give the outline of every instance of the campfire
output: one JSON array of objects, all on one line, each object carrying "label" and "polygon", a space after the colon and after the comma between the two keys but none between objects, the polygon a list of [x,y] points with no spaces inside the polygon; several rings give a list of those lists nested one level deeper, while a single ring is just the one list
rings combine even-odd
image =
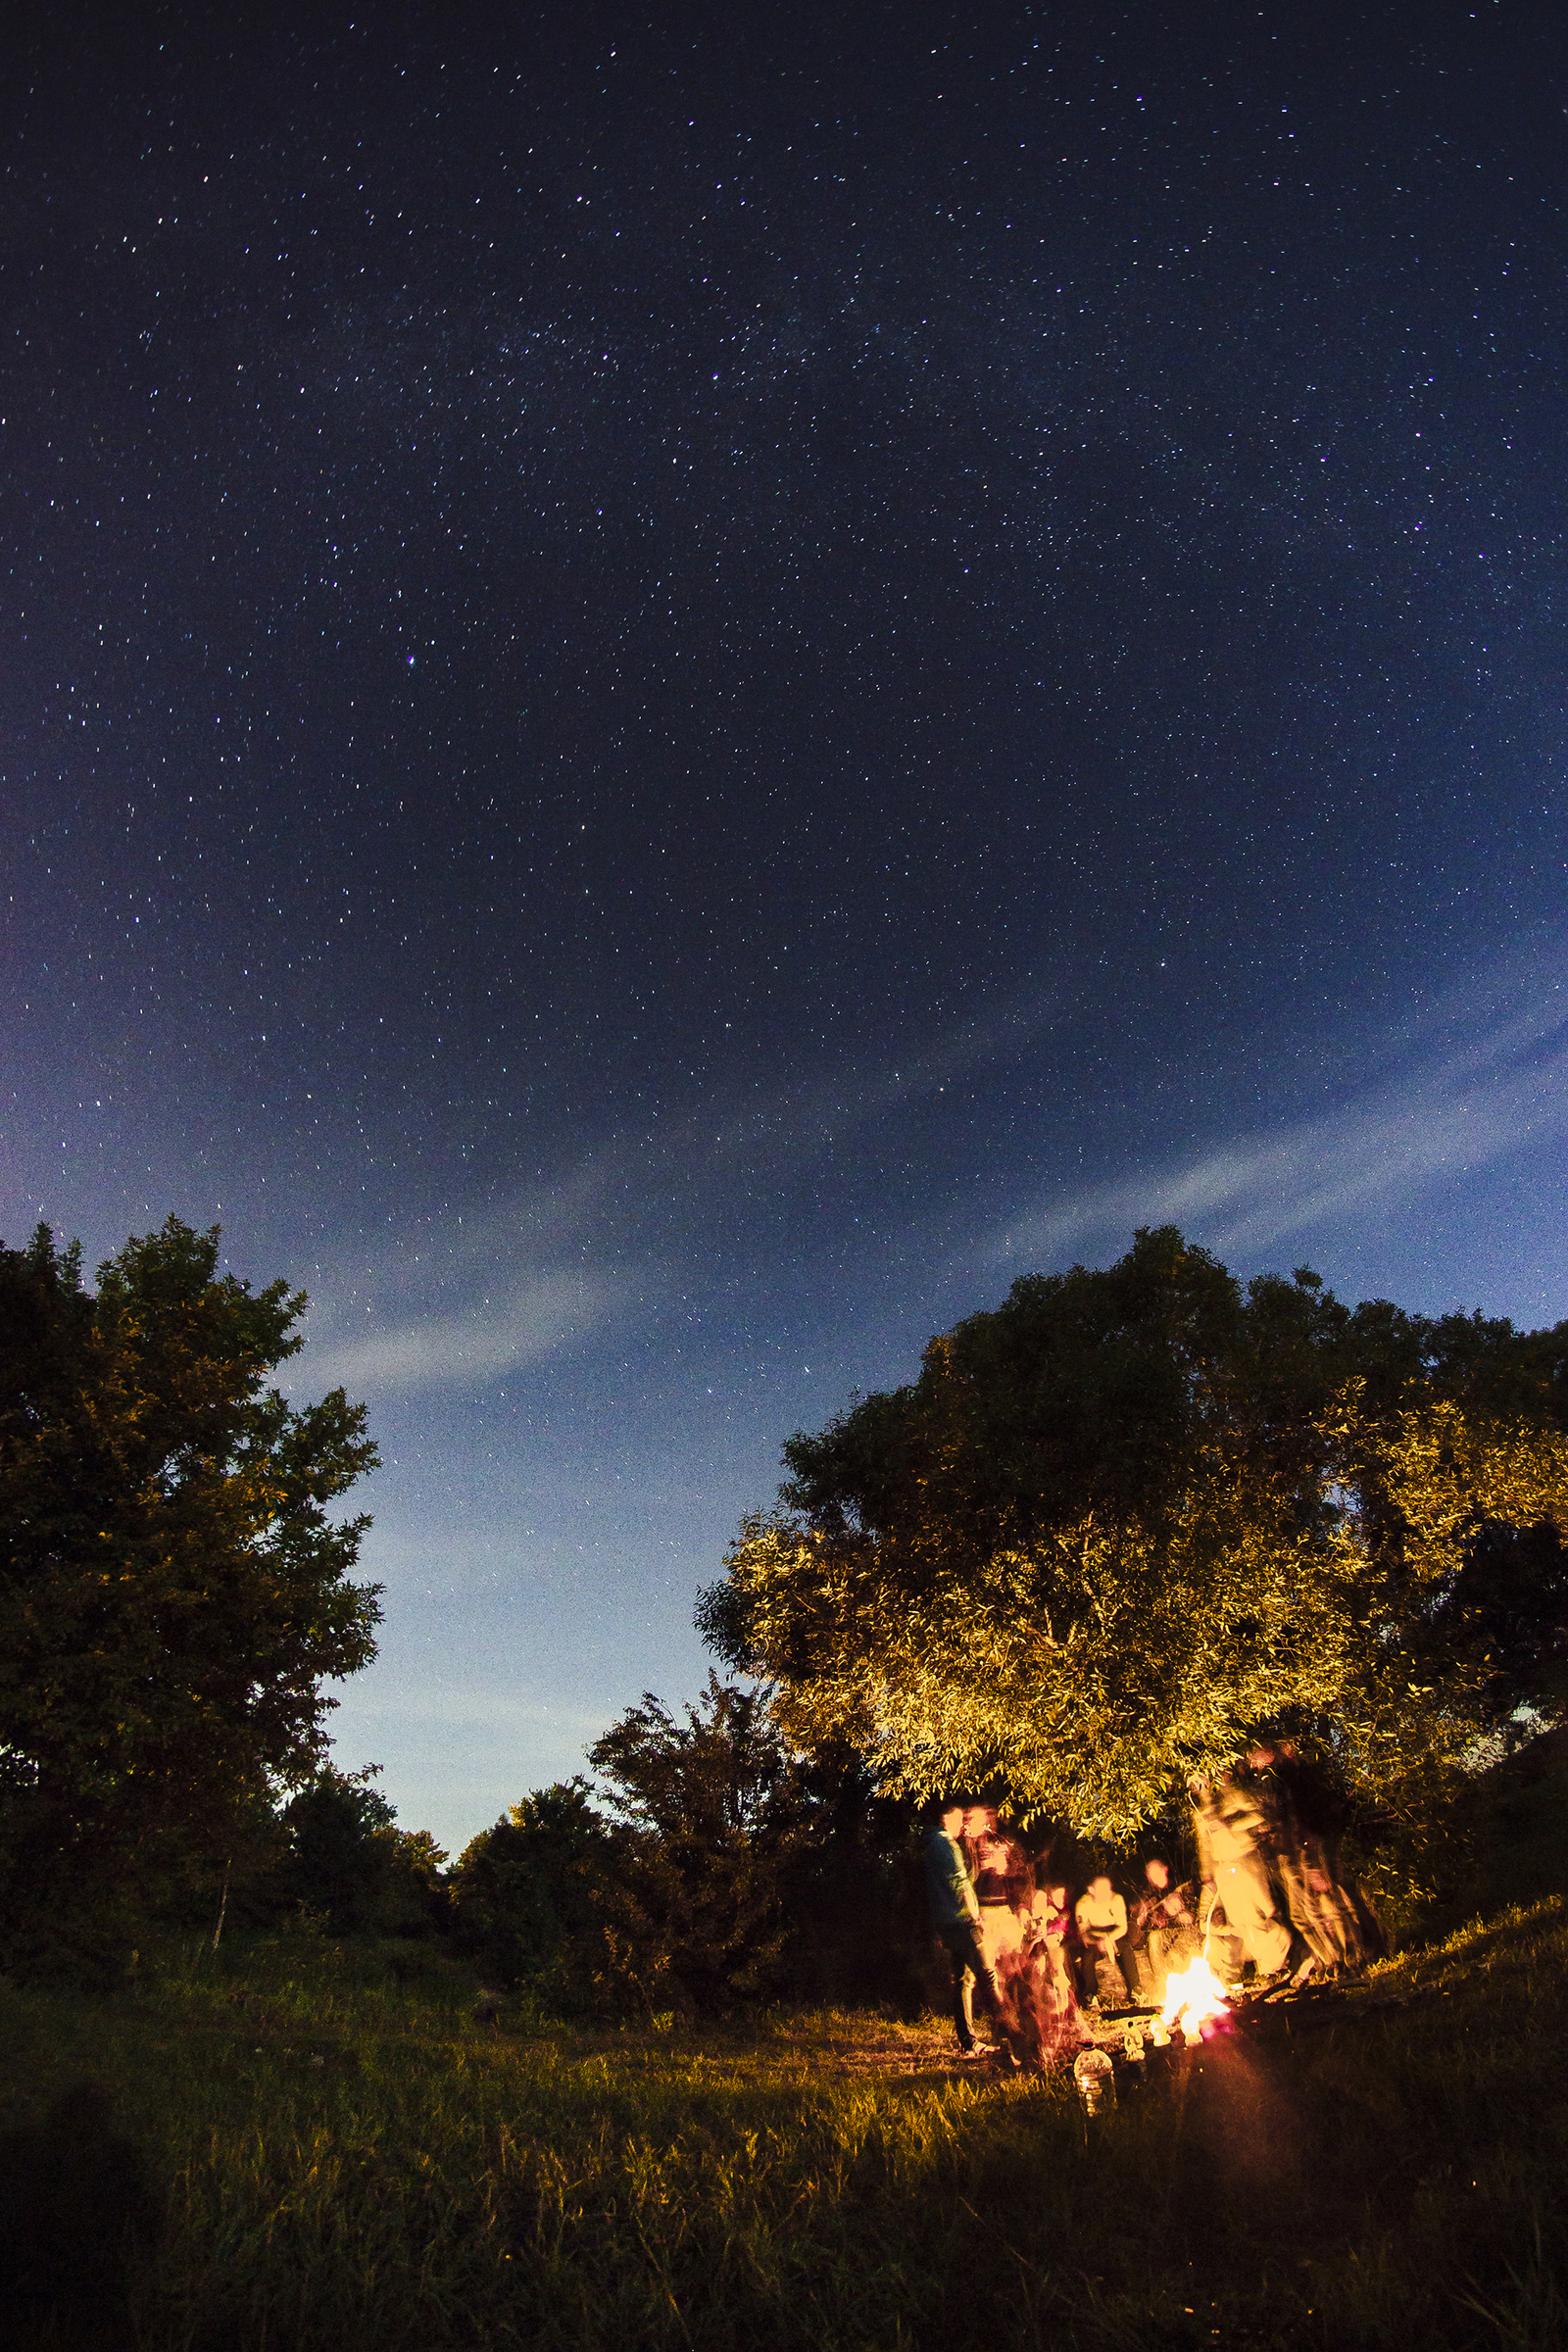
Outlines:
[{"label": "campfire", "polygon": [[1207,2037],[1232,2014],[1226,1990],[1200,1954],[1185,1971],[1171,1974],[1167,1982],[1160,2022],[1166,2032],[1178,2027],[1189,2042]]}]

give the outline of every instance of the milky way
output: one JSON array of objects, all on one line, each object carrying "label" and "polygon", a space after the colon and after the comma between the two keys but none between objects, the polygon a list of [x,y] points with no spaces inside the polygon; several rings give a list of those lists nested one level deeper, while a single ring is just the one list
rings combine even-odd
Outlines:
[{"label": "milky way", "polygon": [[312,1291],[301,1390],[340,1379],[368,1399],[385,1453],[367,1561],[389,1587],[383,1661],[343,1696],[344,1757],[380,1756],[404,1816],[460,1838],[556,1773],[648,1683],[675,1697],[703,1671],[689,1609],[743,1509],[769,1498],[782,1437],[914,1368],[922,1341],[1033,1267],[1118,1254],[1138,1222],[1175,1221],[1246,1272],[1309,1260],[1345,1292],[1552,1321],[1565,1314],[1563,266],[1568,64],[1554,11],[1069,10],[519,13],[466,29],[441,12],[51,15],[9,80],[1,254],[6,957],[0,1230],[15,1241],[43,1215],[98,1254],[171,1211],[224,1226],[230,1264]]}]

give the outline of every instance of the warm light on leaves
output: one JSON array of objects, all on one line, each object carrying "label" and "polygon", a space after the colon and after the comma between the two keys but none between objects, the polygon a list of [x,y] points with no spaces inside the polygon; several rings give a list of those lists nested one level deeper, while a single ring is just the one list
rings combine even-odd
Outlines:
[{"label": "warm light on leaves", "polygon": [[[703,1619],[724,1653],[776,1682],[780,1724],[804,1747],[842,1738],[870,1759],[889,1788],[917,1797],[998,1777],[1020,1805],[1065,1819],[1086,1835],[1128,1836],[1159,1809],[1174,1783],[1226,1768],[1261,1724],[1286,1717],[1329,1728],[1346,1780],[1394,1803],[1399,1788],[1452,1767],[1484,1723],[1493,1665],[1462,1577],[1472,1545],[1486,1528],[1568,1530],[1568,1443],[1555,1428],[1433,1396],[1410,1378],[1395,1410],[1357,1376],[1317,1396],[1296,1363],[1300,1405],[1259,1376],[1230,1277],[1172,1236],[1148,1236],[1110,1275],[1062,1277],[931,1344],[918,1387],[865,1401],[817,1439],[791,1442],[808,1475],[785,1494],[797,1508],[746,1521]],[[1074,1347],[1087,1383],[1118,1348],[1132,1368],[1096,1417],[1045,1352]],[[1121,1322],[1088,1344],[1068,1329],[1064,1303],[1119,1281]],[[1032,1421],[1017,1400],[1038,1371],[1015,1333],[1033,1315],[1025,1334],[1057,1381]],[[1263,1304],[1304,1318],[1328,1311],[1317,1290],[1276,1284]],[[1122,1337],[1137,1311],[1152,1335],[1133,1358]],[[1058,1444],[1053,1414],[1080,1418]],[[824,1495],[814,1523],[800,1503]]]}]

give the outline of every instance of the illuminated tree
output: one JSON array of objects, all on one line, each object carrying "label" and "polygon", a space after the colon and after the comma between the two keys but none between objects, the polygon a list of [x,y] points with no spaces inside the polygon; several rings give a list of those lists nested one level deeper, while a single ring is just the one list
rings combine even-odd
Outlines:
[{"label": "illuminated tree", "polygon": [[775,1680],[780,1727],[804,1746],[843,1739],[871,1760],[887,1786],[914,1795],[998,1778],[1018,1799],[1092,1833],[1127,1836],[1157,1811],[1177,1779],[1225,1766],[1265,1725],[1313,1737],[1362,1796],[1398,1809],[1511,1707],[1550,1703],[1561,1676],[1568,1455],[1561,1425],[1568,1330],[1529,1336],[1474,1317],[1426,1322],[1379,1301],[1348,1310],[1306,1270],[1241,1288],[1217,1261],[1169,1229],[1146,1233],[1112,1269],[1020,1280],[1004,1304],[931,1342],[913,1386],[861,1398],[823,1432],[789,1441],[781,1512],[748,1520],[698,1615],[707,1638],[729,1661]]},{"label": "illuminated tree", "polygon": [[330,1518],[328,1509],[376,1459],[360,1408],[338,1392],[294,1409],[267,1379],[302,1344],[294,1329],[306,1300],[278,1280],[260,1292],[217,1269],[218,1229],[200,1235],[172,1217],[157,1234],[132,1239],[100,1269],[96,1297],[82,1288],[77,1251],[58,1251],[46,1226],[24,1250],[0,1250],[0,1830],[11,1915],[60,1903],[72,1887],[153,1886],[184,1860],[223,1852],[227,1828],[278,1780],[304,1775],[322,1751],[323,1679],[355,1672],[372,1657],[377,1589],[349,1581],[367,1520]]}]

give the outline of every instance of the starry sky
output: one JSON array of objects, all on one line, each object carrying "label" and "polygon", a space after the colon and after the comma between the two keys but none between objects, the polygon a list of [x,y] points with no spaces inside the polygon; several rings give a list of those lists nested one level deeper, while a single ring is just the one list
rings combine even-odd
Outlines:
[{"label": "starry sky", "polygon": [[382,1657],[340,1694],[339,1759],[379,1761],[403,1821],[460,1845],[650,1688],[687,1697],[707,1670],[690,1612],[744,1510],[771,1499],[784,1437],[914,1371],[923,1342],[1031,1270],[1110,1262],[1141,1223],[1175,1221],[1244,1274],[1309,1261],[1344,1294],[1553,1322],[1568,1314],[1562,1186],[1568,1124],[1568,19],[1517,3],[1299,6],[433,8],[40,10],[11,47],[0,110],[1,1235],[15,1244],[43,1216],[96,1258],[170,1213],[223,1226],[228,1265],[260,1283],[286,1272],[313,1300],[292,1390],[364,1396],[383,1450],[364,1566],[386,1585]]}]

